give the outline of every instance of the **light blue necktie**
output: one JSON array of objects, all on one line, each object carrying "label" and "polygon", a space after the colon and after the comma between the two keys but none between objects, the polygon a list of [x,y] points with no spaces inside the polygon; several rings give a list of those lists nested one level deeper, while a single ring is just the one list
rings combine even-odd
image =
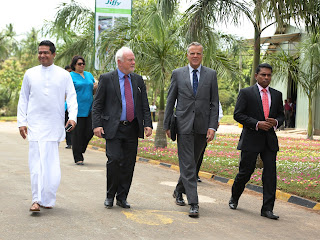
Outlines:
[{"label": "light blue necktie", "polygon": [[195,69],[193,71],[193,90],[194,96],[196,96],[198,85],[198,80],[197,71],[199,70]]}]

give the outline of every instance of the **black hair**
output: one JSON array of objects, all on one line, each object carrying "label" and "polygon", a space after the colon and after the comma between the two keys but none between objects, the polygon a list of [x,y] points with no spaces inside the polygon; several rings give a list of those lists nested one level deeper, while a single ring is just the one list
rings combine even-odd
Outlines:
[{"label": "black hair", "polygon": [[260,72],[261,68],[267,68],[271,70],[272,73],[272,66],[267,63],[262,63],[261,65],[260,63],[256,69],[256,72],[254,73],[258,74]]},{"label": "black hair", "polygon": [[75,66],[78,60],[81,59],[85,65],[85,61],[83,57],[79,55],[77,55],[73,57],[71,62],[70,66],[73,71],[75,71]]},{"label": "black hair", "polygon": [[44,40],[40,42],[39,47],[42,46],[48,46],[52,54],[55,53],[56,49],[55,45],[50,41],[48,40]]},{"label": "black hair", "polygon": [[66,65],[64,69],[67,70],[67,69],[71,69],[70,65]]}]

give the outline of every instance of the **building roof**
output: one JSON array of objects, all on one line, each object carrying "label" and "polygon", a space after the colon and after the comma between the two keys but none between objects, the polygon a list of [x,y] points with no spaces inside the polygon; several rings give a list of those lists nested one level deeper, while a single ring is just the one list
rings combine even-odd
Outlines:
[{"label": "building roof", "polygon": [[[301,38],[301,33],[291,33],[289,34],[277,34],[272,36],[266,37],[261,37],[260,39],[260,43],[263,44],[268,43],[273,44],[277,44],[285,42],[300,42]],[[254,44],[254,39],[246,39],[245,41],[249,43],[250,44]]]}]

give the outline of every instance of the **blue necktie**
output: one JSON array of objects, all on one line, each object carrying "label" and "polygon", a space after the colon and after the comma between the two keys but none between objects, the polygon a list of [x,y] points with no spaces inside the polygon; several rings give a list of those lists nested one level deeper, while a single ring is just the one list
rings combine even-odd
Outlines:
[{"label": "blue necktie", "polygon": [[197,71],[199,70],[195,69],[193,71],[193,90],[194,96],[196,96],[198,85],[198,80]]}]

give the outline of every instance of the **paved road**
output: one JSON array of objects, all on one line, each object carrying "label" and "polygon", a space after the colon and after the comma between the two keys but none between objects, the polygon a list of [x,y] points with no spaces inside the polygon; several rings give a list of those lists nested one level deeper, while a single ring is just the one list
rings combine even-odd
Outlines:
[{"label": "paved road", "polygon": [[28,211],[31,204],[31,196],[30,183],[27,159],[28,149],[28,143],[19,136],[15,123],[0,123],[0,205],[0,240],[39,239],[74,239],[78,240],[89,239],[201,239],[279,239],[283,240],[302,239],[319,239],[320,213],[314,210],[308,209],[277,200],[274,212],[280,215],[280,221],[271,220],[258,216],[263,198],[260,194],[246,190],[240,201],[238,210],[234,211],[229,209],[227,202],[230,196],[230,186],[218,182],[206,180],[199,184],[200,206],[200,219],[192,219],[187,216],[188,208],[175,205],[171,194],[178,177],[178,172],[161,166],[138,162],[136,168],[132,186],[128,200],[131,205],[131,209],[125,210],[116,206],[112,209],[105,209],[103,203],[105,196],[105,166],[106,158],[104,153],[89,149],[85,155],[85,166],[74,166],[71,150],[64,149],[64,142],[60,147],[62,179],[57,195],[57,204],[53,210],[43,210],[39,213],[33,214]]}]

